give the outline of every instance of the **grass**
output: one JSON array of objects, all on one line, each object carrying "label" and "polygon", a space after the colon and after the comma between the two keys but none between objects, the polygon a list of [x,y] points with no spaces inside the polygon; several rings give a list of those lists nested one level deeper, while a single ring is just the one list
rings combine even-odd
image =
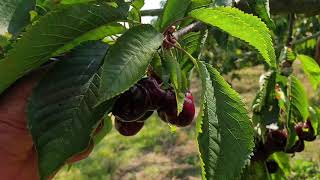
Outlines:
[{"label": "grass", "polygon": [[[146,161],[141,163],[140,161],[144,160],[145,156],[149,154],[149,158],[151,158],[151,153],[162,154],[164,153],[162,160],[157,158],[161,158],[161,155],[154,155],[154,163],[157,164],[157,161],[167,160],[168,163],[172,160],[166,157],[171,153],[170,151],[175,144],[182,144],[182,141],[192,139],[195,133],[190,133],[190,136],[182,130],[177,130],[177,132],[172,132],[169,126],[161,121],[155,115],[146,122],[145,126],[138,135],[131,137],[124,137],[118,134],[115,129],[112,130],[94,149],[94,150],[88,158],[80,162],[75,164],[68,170],[68,167],[64,167],[62,171],[58,173],[55,179],[58,180],[66,179],[74,180],[91,179],[95,180],[106,179],[117,179],[117,176],[124,174],[127,171],[134,171],[135,164],[139,164],[141,165],[151,163]],[[157,166],[153,166],[149,165],[143,170],[145,174],[158,174],[160,173]],[[196,163],[194,161],[189,159],[188,162]],[[183,136],[189,136],[187,137],[181,137]],[[191,158],[197,157],[195,156]]]},{"label": "grass", "polygon": [[[201,172],[195,139],[196,134],[194,124],[187,128],[177,128],[176,132],[172,132],[171,128],[160,120],[155,115],[147,121],[143,129],[138,135],[129,138],[121,136],[113,129],[94,149],[89,158],[73,165],[70,169],[66,167],[56,175],[55,180],[115,180],[119,179],[123,180],[144,179],[200,179]],[[306,149],[301,153],[297,153],[294,157],[290,158],[290,163],[292,167],[291,173],[288,179],[293,180],[316,179],[320,179],[320,140],[310,143],[306,143]],[[259,78],[263,71],[263,66],[248,68],[233,72],[224,77],[242,97],[249,110],[257,89],[258,91]],[[314,92],[299,68],[295,68],[295,73],[307,88],[308,95],[312,96]],[[192,85],[192,91],[195,97],[199,97],[199,82],[193,80]]]}]

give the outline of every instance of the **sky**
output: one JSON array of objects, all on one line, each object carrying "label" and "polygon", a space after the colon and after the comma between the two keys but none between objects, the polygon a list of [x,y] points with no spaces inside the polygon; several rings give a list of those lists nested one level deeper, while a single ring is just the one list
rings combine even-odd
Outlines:
[{"label": "sky", "polygon": [[[142,10],[151,9],[156,9],[160,8],[160,1],[162,0],[145,0],[145,4],[142,9]],[[142,17],[142,23],[150,23],[150,21],[155,17],[146,16],[148,17]]]}]

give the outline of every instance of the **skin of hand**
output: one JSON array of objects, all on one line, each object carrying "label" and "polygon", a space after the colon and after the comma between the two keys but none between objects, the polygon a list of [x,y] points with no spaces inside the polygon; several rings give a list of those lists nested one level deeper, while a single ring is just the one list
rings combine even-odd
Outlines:
[{"label": "skin of hand", "polygon": [[[32,138],[27,127],[26,116],[26,111],[28,100],[32,93],[32,89],[46,72],[49,69],[40,69],[27,75],[20,79],[3,93],[0,96],[0,155],[1,159],[0,164],[0,172],[1,176],[0,179],[11,180],[35,180],[39,179],[37,160],[37,154],[32,141]],[[88,157],[93,148],[93,143],[90,143],[89,147],[83,152],[68,159],[67,163],[72,163]],[[52,179],[54,174],[50,179]]]}]

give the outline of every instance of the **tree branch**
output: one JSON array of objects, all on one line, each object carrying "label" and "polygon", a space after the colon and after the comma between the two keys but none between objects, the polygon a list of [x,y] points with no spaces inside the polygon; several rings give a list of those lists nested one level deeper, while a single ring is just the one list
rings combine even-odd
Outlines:
[{"label": "tree branch", "polygon": [[300,39],[293,41],[292,44],[295,45],[303,43],[311,39],[315,39],[319,37],[320,36],[320,32],[318,32],[310,36]]},{"label": "tree branch", "polygon": [[204,23],[200,22],[195,22],[191,24],[173,33],[174,37],[177,39],[178,39],[186,34],[190,32],[196,32],[206,28],[206,25]]},{"label": "tree branch", "polygon": [[162,13],[163,9],[151,9],[147,10],[141,10],[141,16],[160,16]]},{"label": "tree branch", "polygon": [[293,35],[293,31],[295,22],[295,16],[294,14],[290,14],[288,17],[289,25],[288,30],[288,34],[286,46],[292,48]]},{"label": "tree branch", "polygon": [[[288,14],[292,13],[297,14],[302,14],[311,15],[320,14],[320,0],[270,0],[270,10],[272,14]],[[149,10],[142,10],[141,13],[142,16],[157,16],[161,15],[162,11],[162,9],[153,9]],[[240,0],[235,6],[244,11],[248,8],[248,4],[250,0]]]},{"label": "tree branch", "polygon": [[271,13],[276,14],[290,14],[288,13],[302,14],[311,15],[320,14],[320,0],[270,0],[270,9]]}]

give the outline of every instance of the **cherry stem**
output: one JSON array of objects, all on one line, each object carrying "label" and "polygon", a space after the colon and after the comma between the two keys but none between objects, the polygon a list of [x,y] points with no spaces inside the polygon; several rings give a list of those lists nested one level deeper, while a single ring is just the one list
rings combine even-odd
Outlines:
[{"label": "cherry stem", "polygon": [[167,33],[169,29],[169,28],[178,23],[182,21],[187,19],[191,19],[193,17],[189,16],[187,16],[176,20],[168,25],[166,29],[164,30],[163,34]]}]

